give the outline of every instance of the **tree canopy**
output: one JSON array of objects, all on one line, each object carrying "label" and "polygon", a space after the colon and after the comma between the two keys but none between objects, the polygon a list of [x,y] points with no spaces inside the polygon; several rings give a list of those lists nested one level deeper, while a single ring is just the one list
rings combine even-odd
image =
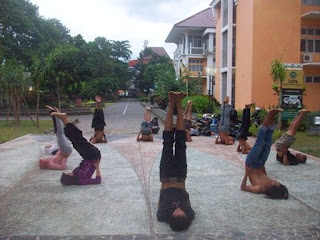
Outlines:
[{"label": "tree canopy", "polygon": [[[129,41],[125,40],[121,41],[109,40],[104,37],[96,37],[94,41],[86,42],[81,35],[72,37],[68,28],[61,23],[58,19],[49,19],[39,16],[38,7],[27,0],[1,0],[0,5],[0,71],[6,64],[10,62],[10,67],[14,63],[25,72],[32,72],[33,84],[39,84],[39,91],[44,95],[40,97],[48,96],[52,99],[58,98],[58,95],[74,98],[78,97],[91,98],[98,92],[103,96],[113,95],[119,88],[124,88],[129,80],[130,76],[128,72],[128,64],[131,54]],[[43,69],[46,63],[46,74],[39,77],[44,69]],[[49,60],[52,54],[56,56],[53,62]],[[5,106],[6,102],[0,99],[0,105]],[[41,101],[43,106],[46,101]]]}]

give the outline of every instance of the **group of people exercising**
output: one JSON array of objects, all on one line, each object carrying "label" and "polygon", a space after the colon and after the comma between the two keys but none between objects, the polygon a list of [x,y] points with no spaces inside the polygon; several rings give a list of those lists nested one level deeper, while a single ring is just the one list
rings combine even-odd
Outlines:
[{"label": "group of people exercising", "polygon": [[[184,92],[168,92],[169,104],[163,132],[163,146],[160,164],[160,178],[161,186],[157,214],[158,221],[169,223],[171,230],[178,231],[187,229],[191,224],[195,216],[186,187],[187,172],[186,141],[192,141],[189,132],[191,125],[191,117],[192,101],[188,101],[186,109],[183,114],[181,103],[185,96]],[[72,146],[81,155],[82,160],[79,166],[69,173],[63,173],[60,180],[63,185],[74,185],[97,184],[101,183],[100,165],[101,153],[93,144],[101,142],[107,142],[104,132],[105,125],[103,111],[101,104],[101,99],[98,95],[92,126],[95,130],[94,136],[88,142],[83,136],[82,131],[69,121],[66,113],[62,113],[55,107],[47,106],[53,119],[55,132],[57,137],[58,150],[55,155],[48,159],[40,159],[39,163],[40,169],[66,169],[67,158],[72,153]],[[241,185],[241,190],[256,193],[262,193],[272,199],[288,199],[288,190],[284,185],[268,177],[264,166],[271,148],[275,116],[283,109],[273,109],[269,110],[259,130],[257,138],[253,148],[246,142],[250,123],[250,108],[253,104],[248,104],[243,111],[243,119],[239,137],[238,151],[248,154],[245,163],[245,173]],[[295,133],[307,110],[302,109],[293,121],[288,130],[275,144],[277,151],[277,160],[284,164],[294,164],[305,162],[307,156],[300,154],[294,155],[288,150],[294,140]],[[225,98],[222,108],[222,113],[219,125],[219,135],[216,143],[232,145],[234,140],[228,135],[228,103],[229,99]],[[136,141],[153,141],[152,133],[148,132],[142,127],[149,125],[151,118],[150,108],[146,108],[141,129]],[[174,110],[176,110],[176,124],[174,124]],[[248,176],[251,185],[247,185]],[[91,177],[96,172],[95,178]]]}]

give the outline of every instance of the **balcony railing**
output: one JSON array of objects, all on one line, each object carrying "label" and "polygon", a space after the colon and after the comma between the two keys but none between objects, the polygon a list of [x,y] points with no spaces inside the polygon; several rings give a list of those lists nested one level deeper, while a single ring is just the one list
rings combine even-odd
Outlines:
[{"label": "balcony railing", "polygon": [[[215,47],[213,48],[213,52],[208,50],[207,46],[204,43],[202,47],[193,47],[191,43],[190,42],[189,48],[186,54],[188,54],[201,55],[211,53],[215,53]],[[177,48],[174,52],[174,59],[178,59],[182,54],[185,54],[184,47],[182,44],[181,45],[177,47]]]}]

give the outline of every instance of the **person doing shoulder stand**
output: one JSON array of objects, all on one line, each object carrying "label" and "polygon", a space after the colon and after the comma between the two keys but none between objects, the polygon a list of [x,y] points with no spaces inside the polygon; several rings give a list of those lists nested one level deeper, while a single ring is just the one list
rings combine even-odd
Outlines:
[{"label": "person doing shoulder stand", "polygon": [[230,97],[226,96],[221,107],[221,115],[218,128],[218,135],[215,142],[217,144],[233,145],[234,141],[233,137],[229,136],[230,132],[230,113],[232,109],[231,105],[228,104],[229,100],[229,98]]},{"label": "person doing shoulder stand", "polygon": [[246,104],[244,110],[243,108],[242,122],[241,126],[239,130],[238,140],[239,144],[238,143],[237,150],[238,152],[242,152],[243,154],[247,154],[250,152],[251,148],[250,144],[247,141],[248,138],[247,138],[249,130],[250,124],[250,110],[251,106],[255,103],[249,103],[251,104]]},{"label": "person doing shoulder stand", "polygon": [[[160,165],[160,175],[161,187],[157,215],[158,221],[168,223],[173,231],[181,231],[186,229],[190,226],[195,215],[190,202],[189,195],[185,188],[185,183],[187,172],[186,149],[186,134],[181,105],[181,101],[185,95],[182,92],[178,93],[169,92],[169,109],[167,113],[163,135],[163,147]],[[173,128],[173,109],[176,105],[177,113],[177,118],[176,129]],[[175,154],[173,154],[173,146],[175,143]]]},{"label": "person doing shoulder stand", "polygon": [[[63,185],[76,185],[101,184],[101,176],[99,167],[101,156],[100,151],[83,137],[82,131],[77,128],[74,124],[70,123],[65,113],[60,113],[56,107],[54,112],[50,114],[60,119],[65,125],[64,130],[65,135],[71,142],[73,146],[78,152],[83,159],[78,167],[77,167],[70,173],[63,173],[60,180]],[[96,172],[96,178],[92,178],[93,172]]]},{"label": "person doing shoulder stand", "polygon": [[[268,197],[272,199],[288,199],[289,194],[286,187],[280,183],[268,177],[265,168],[265,163],[269,155],[272,143],[272,137],[274,130],[274,118],[278,112],[283,111],[282,109],[273,109],[269,110],[259,130],[257,138],[254,145],[251,150],[247,156],[245,164],[245,174],[241,184],[241,190],[250,192],[255,193],[263,193]],[[251,183],[251,185],[247,185],[247,180],[248,176]]]},{"label": "person doing shoulder stand", "polygon": [[98,94],[95,98],[96,102],[96,107],[95,109],[91,127],[94,128],[95,131],[94,136],[90,138],[90,142],[94,144],[97,143],[107,143],[107,139],[104,132],[104,128],[106,125],[104,118],[104,114],[103,109],[101,106],[101,98]]},{"label": "person doing shoulder stand", "polygon": [[[56,118],[55,116],[51,116],[54,124],[54,131],[56,134],[57,139],[58,151],[55,155],[49,158],[39,160],[39,165],[40,169],[48,169],[61,170],[65,170],[66,168],[66,163],[68,158],[72,152],[72,147],[70,143],[67,139],[63,131],[63,124],[61,120]],[[56,110],[50,106],[46,105],[46,107],[50,110],[50,114]]]},{"label": "person doing shoulder stand", "polygon": [[137,141],[143,141],[147,142],[148,141],[153,142],[153,137],[151,123],[151,112],[150,107],[145,107],[144,120],[141,124],[141,127],[139,132],[137,136]]},{"label": "person doing shoulder stand", "polygon": [[275,143],[275,146],[277,151],[277,155],[276,160],[285,165],[296,165],[299,163],[305,163],[307,159],[307,156],[298,152],[296,155],[293,154],[288,150],[294,142],[296,138],[295,137],[296,132],[298,129],[302,121],[305,114],[309,112],[307,109],[303,109],[298,112],[298,114],[291,123],[287,132],[280,137]]}]

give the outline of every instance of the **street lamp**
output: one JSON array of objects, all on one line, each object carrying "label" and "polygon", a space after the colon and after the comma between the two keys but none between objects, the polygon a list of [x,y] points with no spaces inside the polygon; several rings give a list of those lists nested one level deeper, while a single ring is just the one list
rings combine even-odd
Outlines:
[{"label": "street lamp", "polygon": [[208,107],[208,113],[212,113],[213,108],[212,103],[213,105],[213,87],[215,84],[215,79],[214,81],[213,77],[215,74],[217,69],[213,66],[210,66],[205,68],[207,76],[209,76],[209,81],[207,89],[208,89],[208,98],[209,102]]}]

